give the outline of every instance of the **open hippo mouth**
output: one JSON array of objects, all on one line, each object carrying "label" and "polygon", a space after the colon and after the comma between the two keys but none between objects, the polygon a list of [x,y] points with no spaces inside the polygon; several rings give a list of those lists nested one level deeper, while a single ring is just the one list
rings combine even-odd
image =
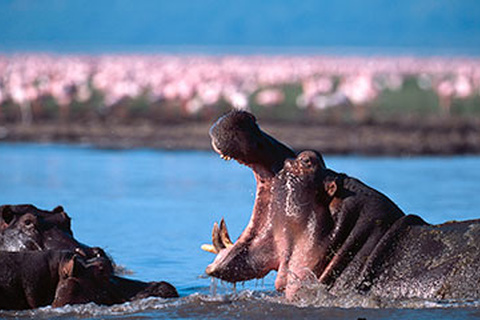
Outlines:
[{"label": "open hippo mouth", "polygon": [[219,119],[210,129],[210,136],[212,140],[212,147],[223,159],[228,160],[234,159],[241,164],[248,166],[252,169],[258,182],[272,177],[282,169],[285,159],[295,157],[295,153],[292,149],[278,141],[264,132],[259,128],[253,115],[247,112],[241,111],[232,111]]},{"label": "open hippo mouth", "polygon": [[275,177],[282,169],[286,159],[295,157],[295,152],[291,149],[264,132],[258,127],[255,117],[249,113],[240,111],[232,111],[219,119],[210,130],[213,149],[225,160],[233,159],[253,170],[257,185],[255,202],[251,218],[246,228],[235,243],[231,242],[224,220],[219,225],[215,222],[212,234],[212,245],[203,245],[202,249],[217,254],[216,259],[205,269],[208,275],[230,282],[237,282],[264,277],[270,270],[278,270],[279,262],[272,224],[273,209],[271,203]]}]

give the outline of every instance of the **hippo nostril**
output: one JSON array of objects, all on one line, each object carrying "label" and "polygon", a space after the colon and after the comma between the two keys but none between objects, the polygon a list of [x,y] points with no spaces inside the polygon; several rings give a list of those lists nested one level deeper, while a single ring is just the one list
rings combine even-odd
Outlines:
[{"label": "hippo nostril", "polygon": [[302,160],[302,164],[303,164],[308,167],[312,166],[311,165],[311,163],[310,159],[304,159]]}]

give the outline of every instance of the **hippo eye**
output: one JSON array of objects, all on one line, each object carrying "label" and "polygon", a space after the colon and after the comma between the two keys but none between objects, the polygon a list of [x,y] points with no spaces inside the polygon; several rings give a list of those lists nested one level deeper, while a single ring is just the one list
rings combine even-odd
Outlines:
[{"label": "hippo eye", "polygon": [[33,223],[33,221],[29,219],[28,219],[24,221],[24,224],[27,226],[31,226]]}]

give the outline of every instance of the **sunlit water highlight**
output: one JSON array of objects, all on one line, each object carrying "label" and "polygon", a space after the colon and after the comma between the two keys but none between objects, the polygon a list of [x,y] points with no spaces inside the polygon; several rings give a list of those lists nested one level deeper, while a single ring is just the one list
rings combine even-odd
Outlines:
[{"label": "sunlit water highlight", "polygon": [[[22,312],[0,311],[0,318],[125,318],[129,319],[150,318],[227,318],[235,317],[254,318],[324,318],[335,319],[364,317],[370,319],[392,318],[441,319],[472,319],[480,317],[479,301],[384,301],[361,296],[333,297],[315,283],[305,284],[307,294],[294,303],[287,303],[280,294],[274,292],[274,272],[263,279],[233,286],[219,282],[214,285],[210,278],[204,276],[204,270],[214,256],[199,249],[201,243],[209,243],[213,222],[225,217],[232,237],[236,238],[248,223],[255,194],[255,184],[250,170],[233,162],[224,162],[213,152],[134,150],[127,151],[101,150],[85,147],[27,144],[0,144],[0,203],[32,203],[40,207],[50,209],[61,203],[72,217],[72,225],[76,238],[88,244],[104,247],[119,264],[134,272],[132,277],[143,280],[167,280],[178,288],[181,298],[168,300],[154,298],[108,307],[91,304],[54,309],[49,307]],[[390,196],[405,212],[419,214],[430,223],[448,221],[479,218],[480,157],[367,158],[363,157],[329,157],[325,158],[328,166],[359,178]]]}]

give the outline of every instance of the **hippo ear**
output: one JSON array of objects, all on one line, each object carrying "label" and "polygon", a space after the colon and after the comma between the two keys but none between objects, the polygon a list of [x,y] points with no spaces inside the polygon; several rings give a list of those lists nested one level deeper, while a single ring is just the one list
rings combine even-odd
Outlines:
[{"label": "hippo ear", "polygon": [[59,214],[56,219],[61,219],[58,223],[58,227],[59,227],[69,234],[73,235],[72,231],[71,230],[71,219],[68,215],[64,210],[65,209],[61,206],[57,206],[57,207],[53,209],[52,213],[55,214]]},{"label": "hippo ear", "polygon": [[336,194],[337,190],[337,185],[336,181],[330,181],[325,184],[325,189],[328,195],[328,196],[332,197]]},{"label": "hippo ear", "polygon": [[316,154],[319,161],[319,165],[321,169],[326,169],[326,165],[322,155],[321,154],[321,153],[315,150],[313,150],[315,154]]},{"label": "hippo ear", "polygon": [[8,205],[6,205],[1,208],[1,217],[3,221],[3,223],[7,226],[10,224],[14,217],[14,213],[12,211],[10,206]]},{"label": "hippo ear", "polygon": [[60,205],[58,206],[53,209],[53,213],[59,213],[64,212],[64,208]]}]

